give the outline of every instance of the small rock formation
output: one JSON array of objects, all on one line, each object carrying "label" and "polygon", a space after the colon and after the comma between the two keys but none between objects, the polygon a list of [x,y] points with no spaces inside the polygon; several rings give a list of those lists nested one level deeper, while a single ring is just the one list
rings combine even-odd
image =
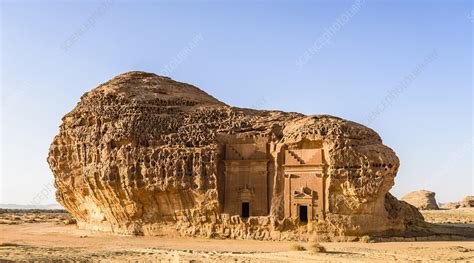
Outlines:
[{"label": "small rock formation", "polygon": [[454,209],[459,208],[460,204],[459,202],[450,202],[442,204],[441,204],[440,208],[445,209]]},{"label": "small rock formation", "polygon": [[436,201],[435,197],[435,193],[430,191],[424,190],[419,190],[421,191],[416,191],[409,193],[400,199],[412,205],[421,210],[438,210],[439,208]]},{"label": "small rock formation", "polygon": [[468,196],[464,197],[460,202],[460,206],[458,207],[465,208],[469,208],[474,207],[474,196]]},{"label": "small rock formation", "polygon": [[314,234],[332,236],[404,231],[424,220],[416,208],[398,200],[389,193],[399,167],[399,161],[393,150],[384,145],[376,132],[357,123],[326,115],[306,116],[302,114],[237,108],[226,105],[194,86],[145,72],[130,72],[118,76],[83,95],[75,108],[63,117],[59,133],[54,139],[50,147],[48,162],[55,177],[56,199],[76,218],[78,227],[123,234],[152,235],[161,234],[271,240],[305,239]]}]

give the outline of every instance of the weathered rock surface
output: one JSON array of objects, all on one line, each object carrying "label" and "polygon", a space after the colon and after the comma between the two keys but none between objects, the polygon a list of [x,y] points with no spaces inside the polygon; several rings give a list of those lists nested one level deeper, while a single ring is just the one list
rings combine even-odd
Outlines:
[{"label": "weathered rock surface", "polygon": [[414,206],[419,209],[424,210],[435,210],[439,209],[438,205],[435,198],[435,193],[430,191],[424,190],[419,190],[421,191],[416,191],[409,193],[400,199]]},{"label": "weathered rock surface", "polygon": [[[193,86],[145,72],[130,72],[118,76],[83,95],[75,108],[64,116],[59,133],[51,144],[48,161],[55,178],[57,200],[77,219],[78,227],[125,234],[159,234],[278,240],[302,239],[313,234],[332,236],[345,235],[358,235],[388,231],[403,231],[424,219],[414,207],[396,199],[389,193],[399,167],[399,160],[393,151],[384,145],[376,132],[357,123],[326,115],[305,116],[301,114],[276,111],[261,111],[230,107]],[[258,174],[262,179],[254,184],[242,182],[243,178],[255,179]],[[237,207],[242,214],[234,214],[228,204],[239,202]],[[239,192],[232,200],[225,200],[226,193]],[[233,176],[226,185],[226,176]],[[242,218],[246,212],[250,218]]]},{"label": "weathered rock surface", "polygon": [[463,198],[460,202],[460,207],[467,208],[474,207],[474,196],[467,196]]},{"label": "weathered rock surface", "polygon": [[447,203],[442,204],[441,203],[440,208],[445,209],[455,209],[460,207],[460,203],[458,202],[449,202]]}]

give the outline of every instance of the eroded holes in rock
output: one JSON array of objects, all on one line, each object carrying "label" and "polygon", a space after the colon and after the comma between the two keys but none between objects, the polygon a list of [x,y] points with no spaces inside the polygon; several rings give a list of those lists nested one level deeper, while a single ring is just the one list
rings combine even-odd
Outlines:
[{"label": "eroded holes in rock", "polygon": [[191,157],[189,160],[188,158],[187,167],[187,174],[188,176],[192,176],[193,174],[193,160]]},{"label": "eroded holes in rock", "polygon": [[115,181],[116,179],[116,174],[112,173],[110,174],[109,175],[109,181]]},{"label": "eroded holes in rock", "polygon": [[[287,134],[283,137],[283,127],[292,125],[294,117],[278,119],[274,132],[278,138],[272,138],[271,141],[277,141],[283,138],[290,141],[300,136],[305,138],[304,134],[312,134],[313,139],[315,134],[325,134],[328,130],[331,134],[345,136],[351,139],[335,144],[335,149],[329,149],[331,156],[338,156],[342,154],[341,158],[337,157],[338,166],[334,165],[338,171],[332,171],[333,167],[330,167],[330,173],[324,176],[327,170],[324,163],[315,162],[313,165],[307,166],[308,161],[312,154],[301,152],[302,162],[295,158],[290,165],[286,163],[289,159],[279,156],[275,166],[267,166],[264,162],[258,170],[254,164],[259,160],[246,160],[239,165],[240,159],[228,160],[229,168],[235,168],[232,173],[227,170],[223,170],[218,178],[226,179],[235,175],[236,179],[227,184],[223,179],[218,183],[225,184],[224,192],[239,193],[238,198],[226,198],[221,205],[231,215],[239,215],[242,202],[249,202],[249,216],[268,216],[268,210],[276,209],[278,216],[298,219],[298,204],[307,206],[307,220],[311,221],[320,218],[324,219],[324,211],[332,211],[337,215],[340,211],[346,213],[345,206],[340,209],[336,203],[333,211],[332,206],[333,202],[328,202],[333,194],[339,194],[331,188],[324,188],[325,177],[331,179],[335,177],[348,178],[346,172],[357,173],[353,171],[343,171],[343,166],[347,164],[353,170],[356,166],[352,162],[360,157],[367,159],[361,163],[365,170],[356,176],[354,182],[345,182],[362,197],[366,196],[366,191],[376,193],[387,190],[387,187],[383,187],[385,182],[382,177],[372,181],[376,173],[387,174],[387,172],[378,171],[378,169],[365,169],[364,164],[369,168],[370,164],[366,162],[386,159],[394,161],[397,167],[398,163],[396,158],[390,151],[378,153],[378,149],[383,152],[383,148],[376,148],[375,154],[364,156],[364,152],[355,148],[350,150],[347,154],[341,153],[341,149],[355,147],[352,137],[362,137],[373,142],[371,133],[365,132],[358,126],[351,129],[352,125],[345,125],[346,121],[324,117],[316,117],[318,121],[307,126],[302,126],[295,130],[295,134]],[[126,178],[129,166],[134,165],[138,155],[148,154],[148,149],[144,149],[144,138],[148,138],[156,154],[151,158],[155,160],[157,167],[149,171],[145,169],[146,163],[137,167],[146,178],[151,176],[157,179],[152,181],[159,181],[156,187],[160,192],[179,184],[180,179],[175,174],[176,164],[172,160],[183,154],[189,155],[190,151],[196,150],[183,147],[190,146],[191,140],[195,145],[206,146],[215,145],[214,131],[218,128],[229,134],[238,132],[249,140],[242,139],[239,143],[259,140],[268,136],[267,129],[259,131],[261,117],[270,125],[273,121],[268,121],[267,115],[263,116],[254,112],[250,116],[243,112],[225,108],[221,110],[219,107],[196,107],[195,111],[170,115],[163,114],[175,112],[158,106],[156,110],[138,101],[131,102],[116,96],[107,98],[114,103],[104,103],[111,106],[111,112],[116,109],[116,105],[120,105],[118,119],[114,118],[110,122],[125,123],[119,127],[110,126],[111,136],[119,136],[114,134],[115,128],[119,129],[119,134],[130,136],[128,141],[117,138],[117,145],[113,145],[118,149],[128,144],[132,145],[134,152],[127,152],[124,147],[117,154],[117,150],[103,153],[104,157],[102,161],[105,165],[109,161],[121,167],[119,181]],[[198,159],[194,158],[194,168],[183,163],[181,170],[188,172],[194,169],[199,180],[182,180],[197,184],[203,185],[203,193],[208,188],[215,193],[219,193],[221,197],[224,193],[212,186],[216,180],[215,174],[222,171],[216,169],[216,165],[220,165],[220,156],[211,158],[211,163],[202,162]],[[122,225],[133,224],[136,219],[145,225],[157,225],[157,218],[168,212],[165,204],[155,205],[145,202],[139,202],[146,198],[136,198],[132,199],[122,194],[125,201],[142,205],[144,209],[149,209],[153,211],[160,211],[160,215],[151,219],[135,217],[131,219],[124,217],[117,217],[115,223]],[[76,166],[81,166],[82,158],[86,153],[78,149],[77,158],[75,154],[72,160],[62,160],[63,151],[71,151],[75,149],[60,149],[59,154],[57,147],[53,147],[49,161],[58,179],[63,178],[63,174],[70,172],[68,164],[63,162],[76,162]],[[157,100],[150,104],[184,104],[189,105],[194,104],[186,99],[175,98],[168,101],[162,96],[163,100]],[[272,190],[272,187],[276,187],[281,195],[281,202],[273,204],[272,200],[273,192],[257,196],[265,191]],[[173,149],[173,145],[185,150],[179,154],[164,154],[162,146]],[[77,193],[70,194],[67,188],[58,188],[58,192],[63,194],[60,199],[75,198]],[[269,180],[274,172],[284,173],[281,181],[276,181],[271,185]],[[77,129],[78,135],[86,141],[95,137],[89,137],[86,130]],[[360,227],[362,232],[365,225],[370,229],[370,224],[363,224],[357,225],[344,225],[342,230]],[[80,205],[81,200],[63,202],[71,205],[70,209],[74,214],[74,207]],[[166,136],[166,127],[175,128],[178,134]],[[251,174],[250,179],[240,184],[238,180],[247,174]],[[358,215],[360,211],[348,207],[349,212],[353,212],[348,218]],[[119,215],[121,202],[111,202]],[[207,210],[200,209],[196,212],[196,216],[207,215]],[[139,191],[140,197],[150,194],[156,194],[148,191]],[[243,119],[249,120],[250,124],[235,125]],[[133,89],[135,84],[131,83],[126,87],[138,92],[143,89]],[[62,142],[58,139],[56,144],[67,146],[70,142]],[[98,204],[100,209],[107,209],[106,204]],[[229,130],[231,126],[238,127],[246,127],[241,129]],[[212,196],[208,200],[213,202],[218,201],[216,197]],[[67,134],[67,129],[59,135],[59,139]],[[138,182],[129,184],[141,187],[142,183]],[[95,100],[85,101],[92,107]],[[309,147],[297,146],[303,150],[310,150]],[[116,188],[127,191],[128,187],[122,183],[119,187],[127,187],[126,189]],[[110,148],[107,144],[107,138],[104,138],[104,146]],[[203,154],[205,155],[213,154],[213,150]],[[99,89],[101,96],[106,96],[104,92]],[[229,187],[234,187],[235,191],[228,191]],[[70,177],[76,176],[76,173],[70,173]],[[78,183],[76,179],[75,186],[80,189]],[[103,167],[92,163],[90,169],[94,164],[98,168]],[[262,180],[252,180],[262,176]],[[179,191],[187,190],[188,185]],[[162,180],[166,176],[171,180]],[[346,198],[341,195],[341,202]],[[277,115],[286,116],[284,112]],[[163,163],[166,167],[159,169]],[[138,170],[136,178],[140,177]],[[66,124],[71,123],[67,118]],[[246,163],[253,163],[249,167]],[[273,160],[267,152],[269,159]],[[244,172],[241,167],[248,170]],[[134,125],[139,122],[144,124]],[[332,144],[330,139],[327,144]],[[379,147],[380,145],[374,145],[373,147]],[[226,200],[233,202],[228,204]],[[397,203],[393,201],[395,208]],[[393,227],[387,224],[387,228]],[[193,126],[194,122],[199,125]],[[307,173],[310,168],[311,174]],[[90,115],[87,111],[86,117]],[[81,195],[86,196],[88,192]],[[322,147],[318,145],[316,149]],[[61,170],[63,166],[66,170]],[[301,211],[303,217],[305,213]],[[124,85],[128,82],[123,81]],[[263,175],[267,174],[266,179]],[[99,95],[96,99],[100,99]]]}]

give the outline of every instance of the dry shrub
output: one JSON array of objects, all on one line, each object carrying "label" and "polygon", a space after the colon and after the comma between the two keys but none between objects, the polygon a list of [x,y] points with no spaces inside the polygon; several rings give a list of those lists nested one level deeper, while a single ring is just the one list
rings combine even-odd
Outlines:
[{"label": "dry shrub", "polygon": [[72,218],[67,218],[64,220],[63,221],[64,224],[68,225],[75,224],[77,223],[76,219],[75,219],[71,217]]},{"label": "dry shrub", "polygon": [[321,253],[326,252],[326,251],[325,247],[320,244],[321,243],[314,242],[310,244],[309,249],[311,252],[316,253]]},{"label": "dry shrub", "polygon": [[304,251],[306,250],[305,247],[299,244],[295,244],[291,245],[291,250],[296,251]]}]

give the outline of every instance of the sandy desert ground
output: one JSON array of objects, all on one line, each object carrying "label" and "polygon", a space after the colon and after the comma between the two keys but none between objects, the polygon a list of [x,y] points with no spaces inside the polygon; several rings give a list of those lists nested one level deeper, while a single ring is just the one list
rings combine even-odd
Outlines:
[{"label": "sandy desert ground", "polygon": [[424,210],[420,211],[423,215],[426,221],[431,223],[454,224],[467,224],[474,225],[474,208],[457,208],[459,209],[441,210]]},{"label": "sandy desert ground", "polygon": [[[327,252],[312,252],[310,248],[311,243],[297,242],[284,242],[237,240],[222,240],[191,238],[141,237],[119,236],[76,229],[75,224],[64,224],[70,221],[66,213],[29,213],[7,212],[3,211],[0,215],[0,259],[6,261],[30,260],[37,261],[65,260],[72,261],[114,261],[193,262],[310,262],[317,261],[353,262],[422,261],[455,261],[459,262],[474,261],[474,242],[468,240],[464,241],[385,242],[375,243],[344,242],[340,243],[319,243],[325,248]],[[446,210],[422,212],[428,219],[434,222],[458,223],[463,221],[467,225],[472,222],[474,215],[474,209],[464,209],[462,210]],[[297,251],[293,248],[297,243],[308,250],[302,251]]]}]

